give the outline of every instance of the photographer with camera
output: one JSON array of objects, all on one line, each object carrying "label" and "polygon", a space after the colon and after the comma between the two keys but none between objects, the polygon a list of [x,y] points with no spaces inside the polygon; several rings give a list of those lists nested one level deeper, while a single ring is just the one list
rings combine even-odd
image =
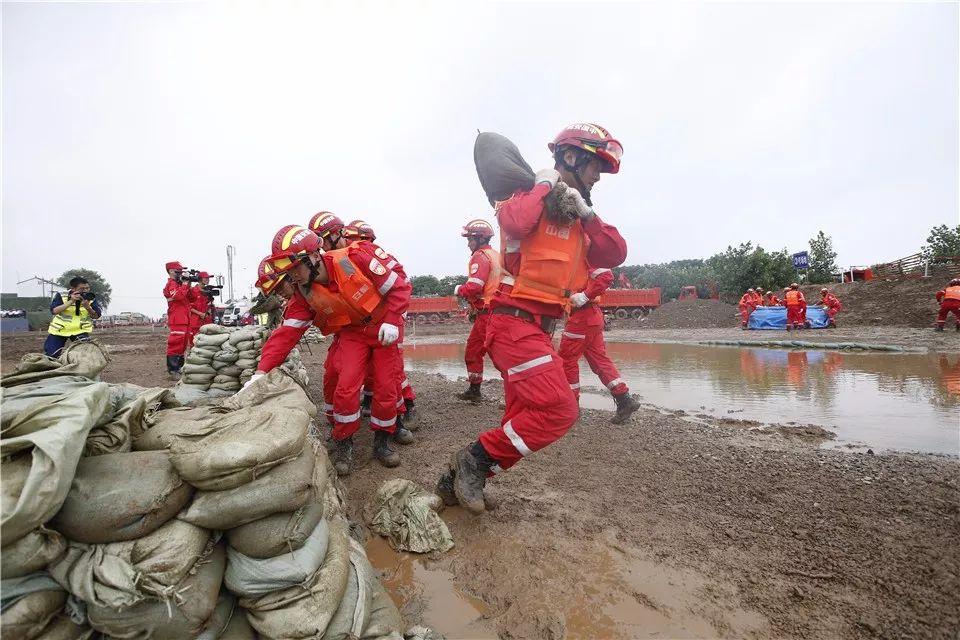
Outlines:
[{"label": "photographer with camera", "polygon": [[190,310],[197,297],[195,291],[190,285],[190,281],[198,281],[190,277],[190,272],[183,267],[179,261],[172,261],[165,264],[168,280],[163,290],[163,294],[168,303],[167,322],[170,333],[168,337],[166,363],[169,377],[174,380],[179,379],[181,369],[184,363],[184,353],[187,347],[190,329]]},{"label": "photographer with camera", "polygon": [[50,323],[44,349],[45,354],[50,357],[58,357],[68,341],[89,340],[93,327],[92,320],[100,318],[102,311],[95,294],[90,291],[90,284],[84,277],[76,276],[69,281],[70,290],[65,294],[55,293],[51,301],[50,310],[53,317]]},{"label": "photographer with camera", "polygon": [[189,335],[188,346],[192,346],[194,337],[198,334],[200,326],[213,322],[214,314],[213,298],[220,293],[220,288],[210,285],[210,276],[206,271],[197,272],[198,285],[192,288],[196,297],[189,310]]}]

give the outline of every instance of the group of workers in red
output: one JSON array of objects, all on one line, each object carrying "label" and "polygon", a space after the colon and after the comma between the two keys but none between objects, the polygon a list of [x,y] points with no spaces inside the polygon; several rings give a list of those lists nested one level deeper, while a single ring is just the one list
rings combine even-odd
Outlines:
[{"label": "group of workers in red", "polygon": [[[810,328],[807,318],[807,301],[797,282],[792,284],[788,287],[784,288],[782,301],[771,291],[766,291],[765,296],[762,288],[749,288],[737,303],[741,319],[741,328],[747,330],[749,319],[754,310],[760,307],[786,307],[786,330]],[[822,288],[820,292],[821,296],[820,304],[825,310],[828,320],[828,326],[835,327],[837,314],[842,310],[842,305],[838,297],[826,288]]]},{"label": "group of workers in red", "polygon": [[172,261],[165,264],[168,279],[163,289],[163,294],[167,302],[167,321],[169,332],[167,343],[166,362],[168,374],[172,379],[178,379],[184,363],[184,354],[190,347],[201,326],[214,320],[212,300],[204,294],[203,288],[209,284],[210,276],[207,272],[201,271],[197,274],[198,282],[194,285],[184,279],[184,266],[178,261]]}]

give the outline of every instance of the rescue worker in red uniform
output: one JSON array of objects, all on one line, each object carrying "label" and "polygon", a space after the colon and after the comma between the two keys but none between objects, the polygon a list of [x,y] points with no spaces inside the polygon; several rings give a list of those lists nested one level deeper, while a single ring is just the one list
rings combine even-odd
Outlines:
[{"label": "rescue worker in red uniform", "polygon": [[195,299],[190,306],[188,347],[192,347],[194,338],[198,333],[200,327],[211,322],[213,318],[212,307],[212,299],[207,297],[203,291],[203,287],[209,285],[210,274],[201,270],[198,274],[199,283],[193,289]]},{"label": "rescue worker in red uniform", "polygon": [[806,305],[805,298],[797,283],[792,283],[786,291],[784,303],[787,311],[786,322],[786,330],[798,329],[802,327],[804,322],[803,315]]},{"label": "rescue worker in red uniform", "polygon": [[943,331],[949,314],[953,313],[955,320],[955,330],[960,332],[960,278],[954,278],[948,284],[948,286],[936,293],[936,299],[940,306],[936,321],[936,331]]},{"label": "rescue worker in red uniform", "polygon": [[473,324],[465,346],[465,362],[469,385],[468,389],[459,395],[460,399],[477,403],[482,400],[481,385],[483,381],[484,358],[487,332],[490,316],[490,303],[499,285],[501,274],[500,254],[490,246],[490,241],[495,233],[493,227],[487,222],[481,219],[474,219],[464,226],[461,236],[466,238],[471,254],[467,269],[468,277],[465,283],[456,287],[453,294],[464,299],[470,305]]},{"label": "rescue worker in red uniform", "polygon": [[603,313],[596,300],[613,283],[613,272],[607,268],[590,269],[587,287],[582,291],[573,294],[570,298],[573,307],[562,333],[559,351],[567,380],[576,397],[580,397],[579,358],[584,355],[589,366],[612,395],[616,406],[616,413],[610,421],[618,425],[626,422],[635,411],[640,408],[640,404],[629,392],[628,386],[620,376],[616,366],[607,354],[603,335],[604,323]]},{"label": "rescue worker in red uniform", "polygon": [[[360,243],[381,260],[387,268],[395,272],[405,281],[410,282],[402,264],[392,255],[375,243],[376,235],[371,225],[358,219],[344,226],[342,233],[347,243]],[[403,343],[403,334],[398,344],[399,368],[402,374],[398,380],[400,392],[400,399],[398,403],[398,424],[402,427],[409,423],[410,430],[416,430],[418,426],[414,421],[415,413],[415,392],[406,374],[402,357]],[[362,408],[363,415],[370,416],[370,408],[373,398],[373,365],[371,360],[364,382]],[[403,434],[405,429],[398,428],[397,433]],[[401,444],[409,444],[398,439]]]},{"label": "rescue worker in red uniform", "polygon": [[754,308],[764,307],[763,291],[764,291],[762,287],[757,287],[753,290],[754,292]]},{"label": "rescue worker in red uniform", "polygon": [[353,436],[360,424],[360,390],[369,360],[374,360],[374,400],[371,410],[370,425],[375,434],[373,452],[376,459],[385,466],[394,467],[400,464],[400,456],[388,446],[390,437],[397,429],[397,346],[411,290],[409,283],[384,266],[376,256],[358,244],[324,253],[318,236],[308,228],[290,225],[279,230],[274,237],[270,262],[277,273],[285,273],[297,286],[297,293],[288,303],[283,327],[273,333],[265,344],[256,375],[262,375],[281,363],[312,323],[325,334],[337,333],[335,364],[326,371],[325,387],[332,384],[332,412],[335,467],[341,476],[350,473],[352,465]]},{"label": "rescue worker in red uniform", "polygon": [[766,298],[765,305],[769,307],[776,306],[780,306],[781,302],[779,298],[771,291],[766,291]]},{"label": "rescue worker in red uniform", "polygon": [[741,328],[745,331],[748,327],[748,323],[750,315],[755,308],[754,290],[751,288],[742,296],[738,303],[738,307],[741,318]]},{"label": "rescue worker in red uniform", "polygon": [[821,303],[824,308],[828,318],[828,325],[834,327],[836,326],[835,319],[836,315],[842,310],[842,305],[839,299],[831,292],[826,288],[822,288],[820,292],[821,294]]},{"label": "rescue worker in red uniform", "polygon": [[[548,147],[554,155],[555,168],[537,171],[533,188],[496,203],[496,213],[501,231],[502,279],[492,302],[486,344],[487,352],[504,380],[505,412],[499,426],[481,434],[478,439],[453,454],[450,467],[442,474],[436,490],[447,504],[455,501],[476,515],[485,511],[483,490],[488,476],[509,468],[524,457],[542,449],[562,437],[578,418],[578,407],[551,339],[556,323],[570,305],[569,296],[587,286],[588,263],[597,268],[612,268],[624,262],[627,245],[616,228],[601,221],[593,210],[589,192],[602,173],[617,173],[623,148],[604,128],[583,122],[564,129]],[[544,199],[556,188],[556,207],[549,211]],[[560,215],[556,211],[573,213]]]},{"label": "rescue worker in red uniform", "polygon": [[167,282],[163,289],[163,294],[167,302],[167,323],[169,330],[167,345],[166,362],[169,377],[174,380],[179,379],[181,369],[184,363],[184,354],[188,344],[190,328],[190,308],[195,301],[196,295],[190,284],[182,280],[183,267],[179,261],[172,261],[165,264],[168,277]]}]

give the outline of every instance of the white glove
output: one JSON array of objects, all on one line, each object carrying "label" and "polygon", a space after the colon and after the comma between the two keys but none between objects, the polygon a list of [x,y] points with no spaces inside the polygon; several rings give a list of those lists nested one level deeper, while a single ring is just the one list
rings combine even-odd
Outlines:
[{"label": "white glove", "polygon": [[459,296],[460,295],[459,291],[460,292],[461,285],[456,285],[454,290],[454,294],[455,296]]},{"label": "white glove", "polygon": [[379,342],[384,346],[389,346],[395,343],[399,337],[399,328],[391,324],[384,323],[380,325],[378,337]]},{"label": "white glove", "polygon": [[249,380],[242,386],[241,391],[245,390],[247,388],[260,378],[264,377],[265,373],[256,372],[258,373],[253,374]]},{"label": "white glove", "polygon": [[586,223],[594,214],[593,210],[586,202],[580,192],[575,189],[568,189],[566,193],[565,197],[569,198],[575,209],[579,218]]},{"label": "white glove", "polygon": [[570,301],[574,307],[579,308],[583,306],[589,302],[589,298],[585,293],[581,292],[577,292],[570,296]]},{"label": "white glove", "polygon": [[559,181],[560,175],[557,170],[551,168],[547,169],[542,169],[535,174],[535,185],[543,183],[549,184],[551,189],[556,186],[557,182]]}]

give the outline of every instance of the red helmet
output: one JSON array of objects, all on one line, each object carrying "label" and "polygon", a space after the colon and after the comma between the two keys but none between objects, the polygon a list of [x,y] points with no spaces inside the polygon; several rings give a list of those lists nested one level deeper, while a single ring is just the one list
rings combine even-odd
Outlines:
[{"label": "red helmet", "polygon": [[463,228],[462,237],[473,237],[492,238],[495,234],[493,227],[487,222],[481,219],[474,219],[467,223]]},{"label": "red helmet", "polygon": [[165,264],[165,268],[167,271],[174,270],[183,270],[184,268],[179,261],[172,261]]},{"label": "red helmet", "polygon": [[198,275],[198,278],[205,278],[209,279],[210,278],[210,274],[209,273],[204,271],[200,271],[197,275]]},{"label": "red helmet", "polygon": [[375,233],[371,225],[362,220],[358,219],[349,223],[348,226],[354,229],[357,237],[372,241],[376,239]]},{"label": "red helmet", "polygon": [[281,228],[274,236],[271,247],[272,251],[270,258],[271,265],[277,272],[285,272],[292,268],[298,258],[305,257],[309,254],[318,251],[322,251],[320,238],[316,234],[305,227],[294,225],[288,225]]},{"label": "red helmet", "polygon": [[344,225],[343,221],[333,213],[326,211],[321,211],[311,217],[308,226],[314,233],[323,238],[330,234],[338,231],[342,229]]},{"label": "red helmet", "polygon": [[566,126],[547,147],[553,153],[565,146],[577,147],[597,156],[605,162],[606,167],[603,172],[614,174],[618,173],[623,152],[623,148],[620,142],[613,138],[607,130],[598,125],[590,123],[577,123]]},{"label": "red helmet", "polygon": [[286,276],[286,274],[277,272],[271,261],[274,256],[268,256],[261,261],[258,270],[258,277],[255,286],[265,295],[269,295]]}]

